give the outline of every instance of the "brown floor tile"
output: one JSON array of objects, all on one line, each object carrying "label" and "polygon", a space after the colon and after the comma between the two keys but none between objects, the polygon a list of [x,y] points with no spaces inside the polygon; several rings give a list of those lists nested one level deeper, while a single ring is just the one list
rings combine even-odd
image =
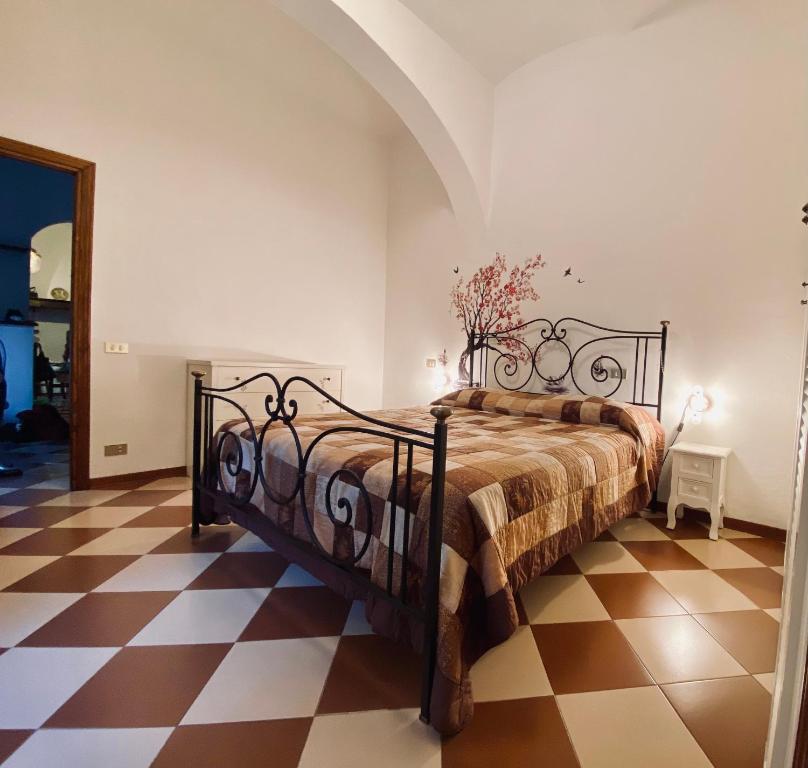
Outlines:
[{"label": "brown floor tile", "polygon": [[653,681],[618,627],[611,621],[595,621],[538,625],[531,626],[553,691],[557,694],[561,694],[652,685]]},{"label": "brown floor tile", "polygon": [[570,555],[566,555],[561,558],[549,569],[543,572],[550,575],[575,575],[581,573],[580,569],[573,559]]},{"label": "brown floor tile", "polygon": [[243,553],[225,553],[218,558],[189,585],[187,589],[222,589],[274,587],[288,566],[288,562],[279,555],[273,552]]},{"label": "brown floor tile", "polygon": [[246,533],[245,529],[235,526],[206,526],[201,529],[199,537],[193,538],[190,533],[190,528],[184,529],[162,543],[152,550],[150,554],[182,554],[198,552],[224,552]]},{"label": "brown floor tile", "polygon": [[693,615],[737,661],[751,674],[774,672],[780,624],[762,610],[751,610],[701,614]]},{"label": "brown floor tile", "polygon": [[163,503],[179,495],[182,491],[138,490],[131,490],[102,504],[101,506],[132,507],[136,506],[153,507]]},{"label": "brown floor tile", "polygon": [[720,569],[713,571],[744,594],[760,608],[777,608],[781,606],[783,583],[783,577],[768,568],[742,568],[738,569]]},{"label": "brown floor tile", "polygon": [[758,768],[762,765],[769,718],[771,698],[762,686],[751,676],[663,685],[662,689],[715,768]]},{"label": "brown floor tile", "polygon": [[270,640],[309,637],[322,637],[339,636],[343,630],[352,603],[325,587],[299,587],[273,590],[255,614],[240,636],[238,641]]},{"label": "brown floor tile", "polygon": [[675,529],[671,530],[667,529],[667,517],[660,518],[649,518],[646,520],[661,530],[673,540],[680,539],[708,539],[708,529],[694,520],[690,519],[677,519]]},{"label": "brown floor tile", "polygon": [[26,741],[33,731],[29,730],[0,730],[0,764],[4,761]]},{"label": "brown floor tile", "polygon": [[528,766],[539,768],[573,768],[579,765],[554,698],[554,696],[480,703],[475,704],[474,718],[469,726],[459,734],[442,742],[442,768],[521,768]]},{"label": "brown floor tile", "polygon": [[167,527],[188,526],[191,522],[191,507],[187,506],[163,506],[161,507],[156,507],[129,521],[121,527]]},{"label": "brown floor tile", "polygon": [[680,615],[688,612],[648,573],[620,573],[616,574],[593,574],[585,577],[610,615],[614,619],[653,617],[657,616]]},{"label": "brown floor tile", "polygon": [[133,592],[129,593],[92,593],[86,595],[23,640],[19,645],[23,646],[76,647],[110,646],[124,646],[176,596],[179,592]]},{"label": "brown floor tile", "polygon": [[421,661],[420,657],[408,648],[377,635],[341,637],[321,697],[317,712],[321,714],[376,709],[395,709],[419,706]]},{"label": "brown floor tile", "polygon": [[15,527],[48,528],[90,507],[39,507],[33,506],[0,519],[0,527]]},{"label": "brown floor tile", "polygon": [[739,538],[730,540],[732,544],[738,547],[751,556],[768,566],[782,566],[784,563],[784,554],[785,544],[774,540],[763,538]]},{"label": "brown floor tile", "polygon": [[9,493],[0,495],[0,504],[4,506],[34,506],[66,494],[64,490],[51,490],[27,488],[21,488]]},{"label": "brown floor tile", "polygon": [[124,647],[60,708],[46,723],[46,727],[61,728],[111,728],[164,726],[177,725],[226,654],[231,646],[227,644],[200,645],[190,645],[135,647]]},{"label": "brown floor tile", "polygon": [[0,554],[5,555],[66,555],[83,545],[108,532],[106,529],[94,528],[47,528],[15,542],[0,550]]},{"label": "brown floor tile", "polygon": [[673,541],[627,541],[622,544],[647,570],[682,570],[705,569],[706,566]]},{"label": "brown floor tile", "polygon": [[104,555],[102,556],[65,556],[40,569],[3,590],[10,592],[87,592],[91,591],[137,559],[139,556],[117,555]]},{"label": "brown floor tile", "polygon": [[296,768],[308,735],[312,718],[295,718],[281,720],[181,726],[174,731],[153,763],[151,768],[176,768],[180,766],[193,766],[197,768],[220,768],[225,765],[243,768]]}]

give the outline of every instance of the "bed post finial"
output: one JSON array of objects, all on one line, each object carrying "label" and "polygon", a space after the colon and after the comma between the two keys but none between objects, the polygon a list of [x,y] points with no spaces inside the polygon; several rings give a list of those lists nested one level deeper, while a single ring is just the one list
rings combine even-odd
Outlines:
[{"label": "bed post finial", "polygon": [[452,415],[453,411],[451,407],[443,405],[444,406],[436,406],[431,409],[430,414],[440,423],[444,422]]}]

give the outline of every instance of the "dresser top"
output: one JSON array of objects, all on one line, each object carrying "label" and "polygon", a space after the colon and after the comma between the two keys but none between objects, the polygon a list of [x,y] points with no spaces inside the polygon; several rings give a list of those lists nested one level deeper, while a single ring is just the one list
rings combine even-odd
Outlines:
[{"label": "dresser top", "polygon": [[670,451],[674,453],[682,453],[724,458],[728,457],[732,451],[729,447],[714,446],[689,442],[683,442],[677,443],[670,448]]},{"label": "dresser top", "polygon": [[187,365],[206,365],[214,367],[250,367],[271,369],[284,368],[310,368],[314,369],[325,368],[331,368],[344,369],[345,365],[326,363],[316,363],[278,359],[265,359],[261,360],[249,359],[208,359],[204,360],[194,359],[187,359]]}]

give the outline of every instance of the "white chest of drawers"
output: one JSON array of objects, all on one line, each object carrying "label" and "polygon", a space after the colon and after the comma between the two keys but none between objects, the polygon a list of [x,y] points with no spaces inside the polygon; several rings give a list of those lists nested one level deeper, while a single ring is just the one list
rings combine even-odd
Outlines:
[{"label": "white chest of drawers", "polygon": [[[289,362],[222,360],[187,360],[187,372],[186,468],[190,475],[192,465],[193,425],[193,382],[192,371],[202,371],[205,375],[202,385],[223,388],[234,386],[261,372],[269,372],[275,375],[281,383],[294,376],[303,376],[322,388],[338,400],[342,400],[343,366]],[[262,422],[266,420],[265,399],[268,394],[277,394],[270,379],[263,378],[227,393],[227,397],[242,406],[253,419]],[[293,382],[288,391],[298,404],[298,414],[310,415],[339,412],[337,406],[304,383]],[[235,407],[217,400],[214,407],[213,428],[214,432],[226,421],[244,416]]]},{"label": "white chest of drawers", "polygon": [[709,512],[711,521],[709,537],[715,541],[718,537],[718,529],[723,526],[723,521],[727,460],[731,452],[728,448],[691,443],[681,443],[673,446],[670,450],[672,457],[671,489],[667,510],[668,518],[667,529],[675,529],[676,517],[682,517],[678,507],[684,505],[696,509],[703,509]]}]

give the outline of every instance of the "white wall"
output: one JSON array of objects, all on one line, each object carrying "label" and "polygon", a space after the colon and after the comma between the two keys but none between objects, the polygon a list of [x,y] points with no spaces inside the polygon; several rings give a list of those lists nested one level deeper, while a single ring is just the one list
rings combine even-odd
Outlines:
[{"label": "white wall", "polygon": [[[449,292],[455,278],[452,267],[463,263],[464,252],[462,236],[443,185],[421,149],[411,136],[401,136],[391,149],[387,266],[384,387],[384,407],[400,407],[430,402],[440,394],[434,387],[436,370],[426,369],[426,358],[435,358],[447,347],[454,362],[463,340],[458,334],[456,322],[449,313]],[[448,367],[454,380],[456,369],[456,365]]]},{"label": "white wall", "polygon": [[[281,13],[256,0],[227,4],[186,0],[129,4],[90,0],[44,1],[12,0],[3,4],[0,25],[0,96],[3,135],[87,158],[97,163],[93,275],[91,477],[184,464],[184,358],[210,355],[269,355],[346,364],[345,398],[360,408],[380,407],[382,392],[387,181],[387,134],[398,123],[384,104],[346,64]],[[103,354],[103,340],[129,341],[129,356]],[[128,442],[127,457],[103,458],[103,444]]]},{"label": "white wall", "polygon": [[[808,118],[806,114],[805,5],[797,0],[760,3],[755,0],[714,1],[624,36],[596,39],[569,46],[523,67],[497,87],[491,243],[518,259],[541,250],[549,264],[538,280],[544,314],[571,313],[608,324],[653,327],[661,319],[671,320],[664,421],[669,430],[675,425],[689,386],[699,382],[717,401],[701,426],[689,426],[682,439],[732,446],[726,514],[785,528],[790,502],[802,309],[800,283],[805,277],[805,235],[798,210],[808,197]],[[568,265],[587,282],[582,286],[560,275]]]}]

